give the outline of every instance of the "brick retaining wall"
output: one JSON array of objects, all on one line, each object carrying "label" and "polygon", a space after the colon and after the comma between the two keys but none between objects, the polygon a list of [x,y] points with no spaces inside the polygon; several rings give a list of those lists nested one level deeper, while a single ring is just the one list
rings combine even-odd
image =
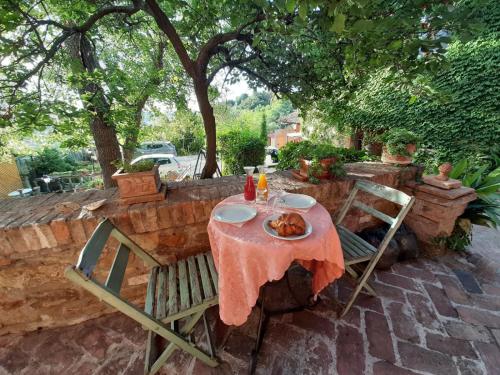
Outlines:
[{"label": "brick retaining wall", "polygon": [[[123,206],[118,205],[116,190],[53,194],[21,199],[0,201],[0,335],[10,332],[34,330],[38,328],[70,325],[102,315],[111,311],[91,295],[73,286],[63,275],[65,268],[75,262],[82,247],[101,218],[108,217],[122,230],[161,262],[168,262],[210,249],[206,228],[211,211],[216,204],[228,196],[243,192],[244,177],[232,176],[209,180],[201,180],[171,184],[165,201]],[[355,179],[361,178],[398,188],[410,181],[415,181],[416,167],[399,168],[378,163],[356,163],[347,165],[348,176],[339,180],[313,185],[295,180],[286,172],[277,172],[269,176],[270,189],[304,193],[313,196],[333,214],[342,204],[353,185]],[[142,303],[148,273],[140,260],[131,255],[122,294],[136,303]],[[106,205],[92,212],[78,210],[70,214],[60,214],[55,206],[60,202],[71,201],[83,205],[103,198],[107,199]],[[348,215],[348,225],[353,231],[378,224],[377,220],[357,210]],[[109,244],[102,257],[96,271],[98,277],[104,277],[111,264],[114,253],[113,244]],[[366,202],[389,214],[395,212],[395,207],[380,200],[364,197]]]}]

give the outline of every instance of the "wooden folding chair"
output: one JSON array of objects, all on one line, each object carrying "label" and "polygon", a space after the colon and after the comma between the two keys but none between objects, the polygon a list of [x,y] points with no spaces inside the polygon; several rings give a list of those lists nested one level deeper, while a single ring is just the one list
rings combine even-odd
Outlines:
[{"label": "wooden folding chair", "polygon": [[[357,181],[340,212],[336,220],[336,225],[340,237],[344,258],[346,271],[358,282],[352,294],[341,315],[342,318],[350,309],[360,291],[364,288],[370,295],[376,295],[375,290],[368,284],[368,279],[377,263],[383,254],[388,245],[414,203],[415,197],[411,197],[404,193],[395,189],[382,185],[366,181]],[[351,207],[359,208],[390,225],[389,229],[377,249],[376,248],[340,224]],[[394,218],[371,207],[357,200],[356,196],[359,191],[365,192],[390,201],[401,206],[399,214]],[[353,265],[369,261],[361,276],[353,269]]]},{"label": "wooden folding chair", "polygon": [[[65,273],[66,277],[100,299],[136,321],[149,331],[146,351],[145,374],[155,374],[178,348],[190,353],[211,367],[216,367],[218,363],[215,357],[213,343],[205,314],[208,308],[218,304],[218,278],[210,252],[190,257],[173,264],[163,266],[115,227],[107,218],[98,225],[93,234],[82,250],[76,265],[68,268]],[[141,309],[122,298],[120,292],[130,252],[142,259],[148,266],[152,267],[146,293],[145,310]],[[116,255],[105,283],[101,283],[93,277],[93,272],[99,258],[110,236],[114,237],[119,243]],[[191,341],[191,333],[197,322],[203,317],[210,354],[206,353]],[[157,336],[170,342],[162,353],[158,353]],[[178,324],[183,319],[182,327]]]}]

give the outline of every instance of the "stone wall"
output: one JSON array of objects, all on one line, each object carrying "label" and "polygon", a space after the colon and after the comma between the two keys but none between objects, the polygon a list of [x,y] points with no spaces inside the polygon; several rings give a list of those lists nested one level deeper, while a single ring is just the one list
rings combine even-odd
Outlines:
[{"label": "stone wall", "polygon": [[401,190],[416,197],[414,205],[405,220],[405,224],[409,227],[416,233],[420,243],[420,247],[426,255],[431,256],[442,255],[447,249],[437,245],[435,239],[441,237],[447,237],[452,234],[456,220],[465,210],[469,202],[474,201],[477,197],[475,189],[467,187],[462,187],[455,189],[448,190],[442,189],[426,184],[417,184],[414,182],[408,182]]},{"label": "stone wall", "polygon": [[[107,313],[110,309],[86,292],[74,286],[63,277],[65,268],[75,263],[80,250],[101,218],[108,217],[123,231],[161,262],[171,262],[210,249],[206,228],[211,212],[215,205],[228,196],[242,192],[244,181],[242,177],[232,176],[211,180],[201,180],[171,184],[165,201],[121,206],[117,203],[117,192],[113,190],[76,193],[52,194],[22,199],[0,201],[0,335],[10,332],[34,330],[41,327],[50,327],[74,324]],[[293,180],[287,172],[277,172],[269,176],[270,189],[302,193],[313,196],[333,214],[341,206],[352,187],[355,179],[365,179],[398,188],[415,179],[416,167],[399,168],[376,163],[356,163],[347,166],[348,174],[345,178],[314,185]],[[122,294],[137,304],[142,303],[147,281],[147,270],[141,262],[131,255]],[[358,210],[353,210],[346,219],[346,225],[354,231],[376,225],[378,220]],[[107,198],[105,205],[95,211],[77,210],[71,213],[62,213],[58,208],[62,202],[71,201],[82,205]],[[104,278],[111,264],[115,245],[110,242],[100,260],[96,273],[99,278]],[[362,200],[389,214],[395,213],[396,207],[384,201],[363,196]]]}]

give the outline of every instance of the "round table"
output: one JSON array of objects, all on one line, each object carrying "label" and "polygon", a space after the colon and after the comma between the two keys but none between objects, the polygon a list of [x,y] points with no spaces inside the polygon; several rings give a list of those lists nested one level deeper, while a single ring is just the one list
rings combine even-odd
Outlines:
[{"label": "round table", "polygon": [[[313,273],[312,289],[316,296],[326,286],[344,274],[344,264],[340,241],[328,211],[318,203],[307,211],[295,210],[311,223],[313,230],[310,236],[300,240],[290,241],[274,238],[264,232],[262,225],[266,217],[278,211],[291,211],[282,209],[273,210],[271,206],[254,204],[259,214],[252,220],[241,226],[218,222],[211,217],[208,226],[208,231],[214,262],[218,272],[219,306],[219,314],[222,321],[229,325],[241,325],[246,321],[259,296],[259,288],[267,282],[281,279],[293,261],[296,261]],[[216,206],[245,202],[242,194],[227,198]]]}]

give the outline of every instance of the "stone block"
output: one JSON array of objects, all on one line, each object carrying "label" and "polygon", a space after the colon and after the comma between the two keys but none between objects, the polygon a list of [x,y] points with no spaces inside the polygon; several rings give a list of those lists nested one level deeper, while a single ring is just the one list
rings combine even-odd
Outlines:
[{"label": "stone block", "polygon": [[425,287],[431,299],[439,314],[448,317],[457,318],[458,316],[457,312],[451,304],[449,300],[445,294],[443,290],[433,285],[425,283]]},{"label": "stone block", "polygon": [[399,338],[411,342],[419,344],[420,340],[419,335],[416,328],[416,321],[412,314],[407,305],[397,302],[393,302],[388,305],[388,312],[393,326],[394,334]]},{"label": "stone block", "polygon": [[50,222],[50,226],[58,245],[61,246],[70,244],[73,241],[71,235],[70,230],[67,224],[64,219],[57,219],[59,220],[54,220]]},{"label": "stone block", "polygon": [[472,307],[461,306],[457,306],[456,309],[461,319],[471,324],[480,325],[492,328],[500,328],[500,315],[498,315],[488,311],[482,310]]},{"label": "stone block", "polygon": [[427,348],[443,353],[453,356],[464,357],[475,359],[478,358],[472,346],[469,342],[462,340],[441,335],[431,333],[427,333],[426,338]]},{"label": "stone block", "polygon": [[415,188],[416,191],[422,192],[441,198],[445,200],[454,200],[461,197],[469,195],[475,196],[468,198],[474,200],[476,194],[474,189],[469,187],[464,187],[449,189],[444,189],[427,184],[422,184],[420,185],[416,185]]},{"label": "stone block", "polygon": [[456,321],[447,321],[444,325],[447,332],[449,336],[459,339],[464,340],[486,342],[491,342],[491,337],[486,328],[480,326],[476,326]]},{"label": "stone block", "polygon": [[347,326],[339,326],[338,329],[337,341],[339,344],[337,347],[337,371],[339,375],[361,375],[365,374],[365,356],[363,344],[363,338],[360,332],[354,328]]},{"label": "stone block", "polygon": [[498,346],[494,344],[488,343],[484,343],[480,342],[476,343],[476,347],[485,365],[488,374],[497,374],[500,367],[500,350]]},{"label": "stone block", "polygon": [[395,362],[395,355],[393,350],[392,339],[387,321],[384,315],[369,311],[365,313],[366,330],[369,344],[369,351],[372,356],[391,362]]},{"label": "stone block", "polygon": [[429,350],[413,344],[403,342],[399,342],[398,345],[400,355],[402,363],[405,367],[426,373],[435,374],[445,374],[449,375],[458,374],[455,364],[450,356],[431,350]]},{"label": "stone block", "polygon": [[378,280],[384,283],[404,289],[414,291],[419,293],[420,289],[414,281],[409,278],[397,275],[392,273],[379,271],[376,275],[377,279]]},{"label": "stone block", "polygon": [[425,326],[437,330],[441,330],[441,325],[437,317],[431,302],[430,300],[422,295],[413,293],[408,295],[408,300],[412,308],[414,316],[416,317],[416,320]]}]

